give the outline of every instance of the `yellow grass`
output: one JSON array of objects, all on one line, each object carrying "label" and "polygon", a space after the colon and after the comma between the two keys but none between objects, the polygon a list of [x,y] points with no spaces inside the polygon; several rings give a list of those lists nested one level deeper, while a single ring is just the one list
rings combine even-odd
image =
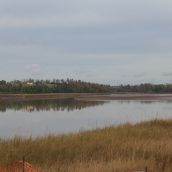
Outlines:
[{"label": "yellow grass", "polygon": [[134,125],[127,124],[116,127],[111,127],[103,129],[99,129],[92,131],[61,136],[48,136],[48,137],[32,139],[33,138],[26,139],[18,138],[14,138],[10,140],[0,140],[0,164],[6,164],[11,163],[22,158],[24,154],[28,162],[38,167],[43,171],[52,172],[123,172],[127,172],[144,169],[147,165],[149,172],[172,172],[172,120],[163,121],[159,120],[155,120],[150,122],[145,122],[140,124]]}]

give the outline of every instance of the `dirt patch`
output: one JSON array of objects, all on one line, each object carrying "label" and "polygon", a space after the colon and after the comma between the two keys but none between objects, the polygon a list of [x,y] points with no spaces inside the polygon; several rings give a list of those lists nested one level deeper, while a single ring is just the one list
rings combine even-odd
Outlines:
[{"label": "dirt patch", "polygon": [[41,171],[37,169],[37,168],[30,164],[26,162],[25,163],[21,162],[17,162],[12,165],[7,167],[0,167],[0,172],[24,172],[22,171],[27,172],[41,172]]}]

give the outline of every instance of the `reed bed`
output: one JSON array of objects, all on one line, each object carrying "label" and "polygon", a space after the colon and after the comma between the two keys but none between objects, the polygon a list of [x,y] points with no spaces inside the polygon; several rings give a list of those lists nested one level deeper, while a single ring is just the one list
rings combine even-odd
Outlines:
[{"label": "reed bed", "polygon": [[17,137],[7,140],[0,140],[0,164],[7,165],[21,159],[24,155],[28,162],[36,166],[44,172],[117,172],[130,172],[143,169],[147,165],[149,172],[172,172],[172,120],[152,120],[154,121],[140,123],[135,125],[127,124],[116,127],[107,127],[107,128],[73,134],[57,136],[52,135],[40,138],[23,138]]}]

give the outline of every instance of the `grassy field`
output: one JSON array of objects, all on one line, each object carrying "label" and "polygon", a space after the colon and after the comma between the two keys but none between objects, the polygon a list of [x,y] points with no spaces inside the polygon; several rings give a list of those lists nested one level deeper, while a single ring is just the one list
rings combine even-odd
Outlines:
[{"label": "grassy field", "polygon": [[18,138],[14,138],[10,140],[0,140],[0,162],[2,165],[10,163],[21,159],[24,154],[26,156],[26,160],[39,168],[44,172],[110,172],[132,172],[138,170],[144,169],[145,166],[148,166],[148,172],[172,172],[172,120],[163,121],[159,120],[155,120],[150,122],[145,122],[140,124],[134,125],[127,124],[116,127],[112,127],[75,134],[60,136],[50,136],[42,138],[32,139],[33,138],[26,139]]}]

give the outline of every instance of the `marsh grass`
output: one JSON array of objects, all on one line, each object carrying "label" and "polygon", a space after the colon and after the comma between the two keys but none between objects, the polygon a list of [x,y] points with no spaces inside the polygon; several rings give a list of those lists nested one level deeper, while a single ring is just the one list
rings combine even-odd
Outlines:
[{"label": "marsh grass", "polygon": [[150,172],[172,172],[172,120],[155,120],[153,121],[140,123],[135,125],[127,124],[116,127],[112,127],[74,134],[58,136],[49,136],[35,139],[31,138],[26,139],[17,137],[9,140],[0,140],[0,162],[2,165],[6,165],[16,161],[17,160],[21,160],[22,156],[26,156],[27,161],[35,165],[44,171],[51,172],[117,172],[127,172],[144,169],[145,166],[148,166]]}]

